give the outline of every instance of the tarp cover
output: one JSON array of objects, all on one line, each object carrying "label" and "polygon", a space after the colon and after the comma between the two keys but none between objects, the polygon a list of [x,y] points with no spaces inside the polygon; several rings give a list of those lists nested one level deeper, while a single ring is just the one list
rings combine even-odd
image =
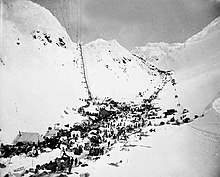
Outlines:
[{"label": "tarp cover", "polygon": [[17,144],[19,142],[27,143],[27,142],[31,143],[35,143],[38,144],[38,143],[43,141],[43,139],[40,135],[39,133],[23,132],[19,132],[19,133],[16,137],[13,142],[13,144]]}]

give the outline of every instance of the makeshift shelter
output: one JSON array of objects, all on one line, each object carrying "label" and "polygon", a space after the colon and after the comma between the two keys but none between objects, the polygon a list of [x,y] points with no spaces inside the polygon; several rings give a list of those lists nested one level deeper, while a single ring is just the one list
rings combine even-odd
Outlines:
[{"label": "makeshift shelter", "polygon": [[101,110],[100,108],[99,115],[101,118],[105,118],[111,115],[112,113],[112,111],[109,111],[104,108],[102,108]]},{"label": "makeshift shelter", "polygon": [[44,136],[49,138],[56,137],[58,134],[59,130],[53,129],[52,130],[48,130]]},{"label": "makeshift shelter", "polygon": [[16,137],[13,142],[14,146],[15,145],[20,142],[21,143],[33,143],[38,144],[39,142],[43,142],[43,138],[41,137],[39,133],[25,132],[21,132],[19,131],[18,135]]}]

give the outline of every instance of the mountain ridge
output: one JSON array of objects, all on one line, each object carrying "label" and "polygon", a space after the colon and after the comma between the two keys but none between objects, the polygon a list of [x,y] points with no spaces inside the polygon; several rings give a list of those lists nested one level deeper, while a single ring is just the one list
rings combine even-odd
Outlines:
[{"label": "mountain ridge", "polygon": [[220,29],[220,17],[218,17],[209,24],[199,32],[194,35],[186,40],[184,43],[167,43],[163,42],[155,43],[148,43],[147,42],[145,46],[138,46],[134,48],[131,52],[132,53],[146,59],[151,62],[155,62],[153,63],[157,65],[157,63],[163,62],[167,62],[177,60],[177,56],[175,55],[179,55],[180,59],[182,57],[180,53],[180,51],[190,45],[194,45],[194,43],[197,43],[204,40],[212,35],[217,34]]}]

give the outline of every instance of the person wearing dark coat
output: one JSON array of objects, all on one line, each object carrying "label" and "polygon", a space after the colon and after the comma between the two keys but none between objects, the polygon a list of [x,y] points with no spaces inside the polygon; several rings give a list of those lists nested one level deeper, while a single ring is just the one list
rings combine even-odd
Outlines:
[{"label": "person wearing dark coat", "polygon": [[68,173],[71,174],[71,170],[73,165],[74,159],[75,158],[71,157],[69,163]]},{"label": "person wearing dark coat", "polygon": [[45,167],[48,171],[49,170],[53,173],[55,173],[57,168],[57,163],[55,162],[50,161],[50,162],[48,165],[47,163]]},{"label": "person wearing dark coat", "polygon": [[75,167],[77,167],[78,163],[78,159],[76,157],[75,159]]}]

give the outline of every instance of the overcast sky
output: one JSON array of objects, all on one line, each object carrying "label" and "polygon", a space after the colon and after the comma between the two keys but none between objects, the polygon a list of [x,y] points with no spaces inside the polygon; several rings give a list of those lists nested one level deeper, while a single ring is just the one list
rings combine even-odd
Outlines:
[{"label": "overcast sky", "polygon": [[[108,40],[115,39],[123,46],[130,50],[137,46],[143,45],[149,42],[166,42],[170,43],[177,42],[183,42],[188,38],[200,31],[214,19],[220,15],[220,3],[213,0],[81,0],[81,27],[82,41],[85,43],[89,42],[98,38],[102,38]],[[51,11],[58,19],[68,32],[73,41],[76,42],[76,32],[77,0],[33,0],[31,1],[36,2]]]}]

